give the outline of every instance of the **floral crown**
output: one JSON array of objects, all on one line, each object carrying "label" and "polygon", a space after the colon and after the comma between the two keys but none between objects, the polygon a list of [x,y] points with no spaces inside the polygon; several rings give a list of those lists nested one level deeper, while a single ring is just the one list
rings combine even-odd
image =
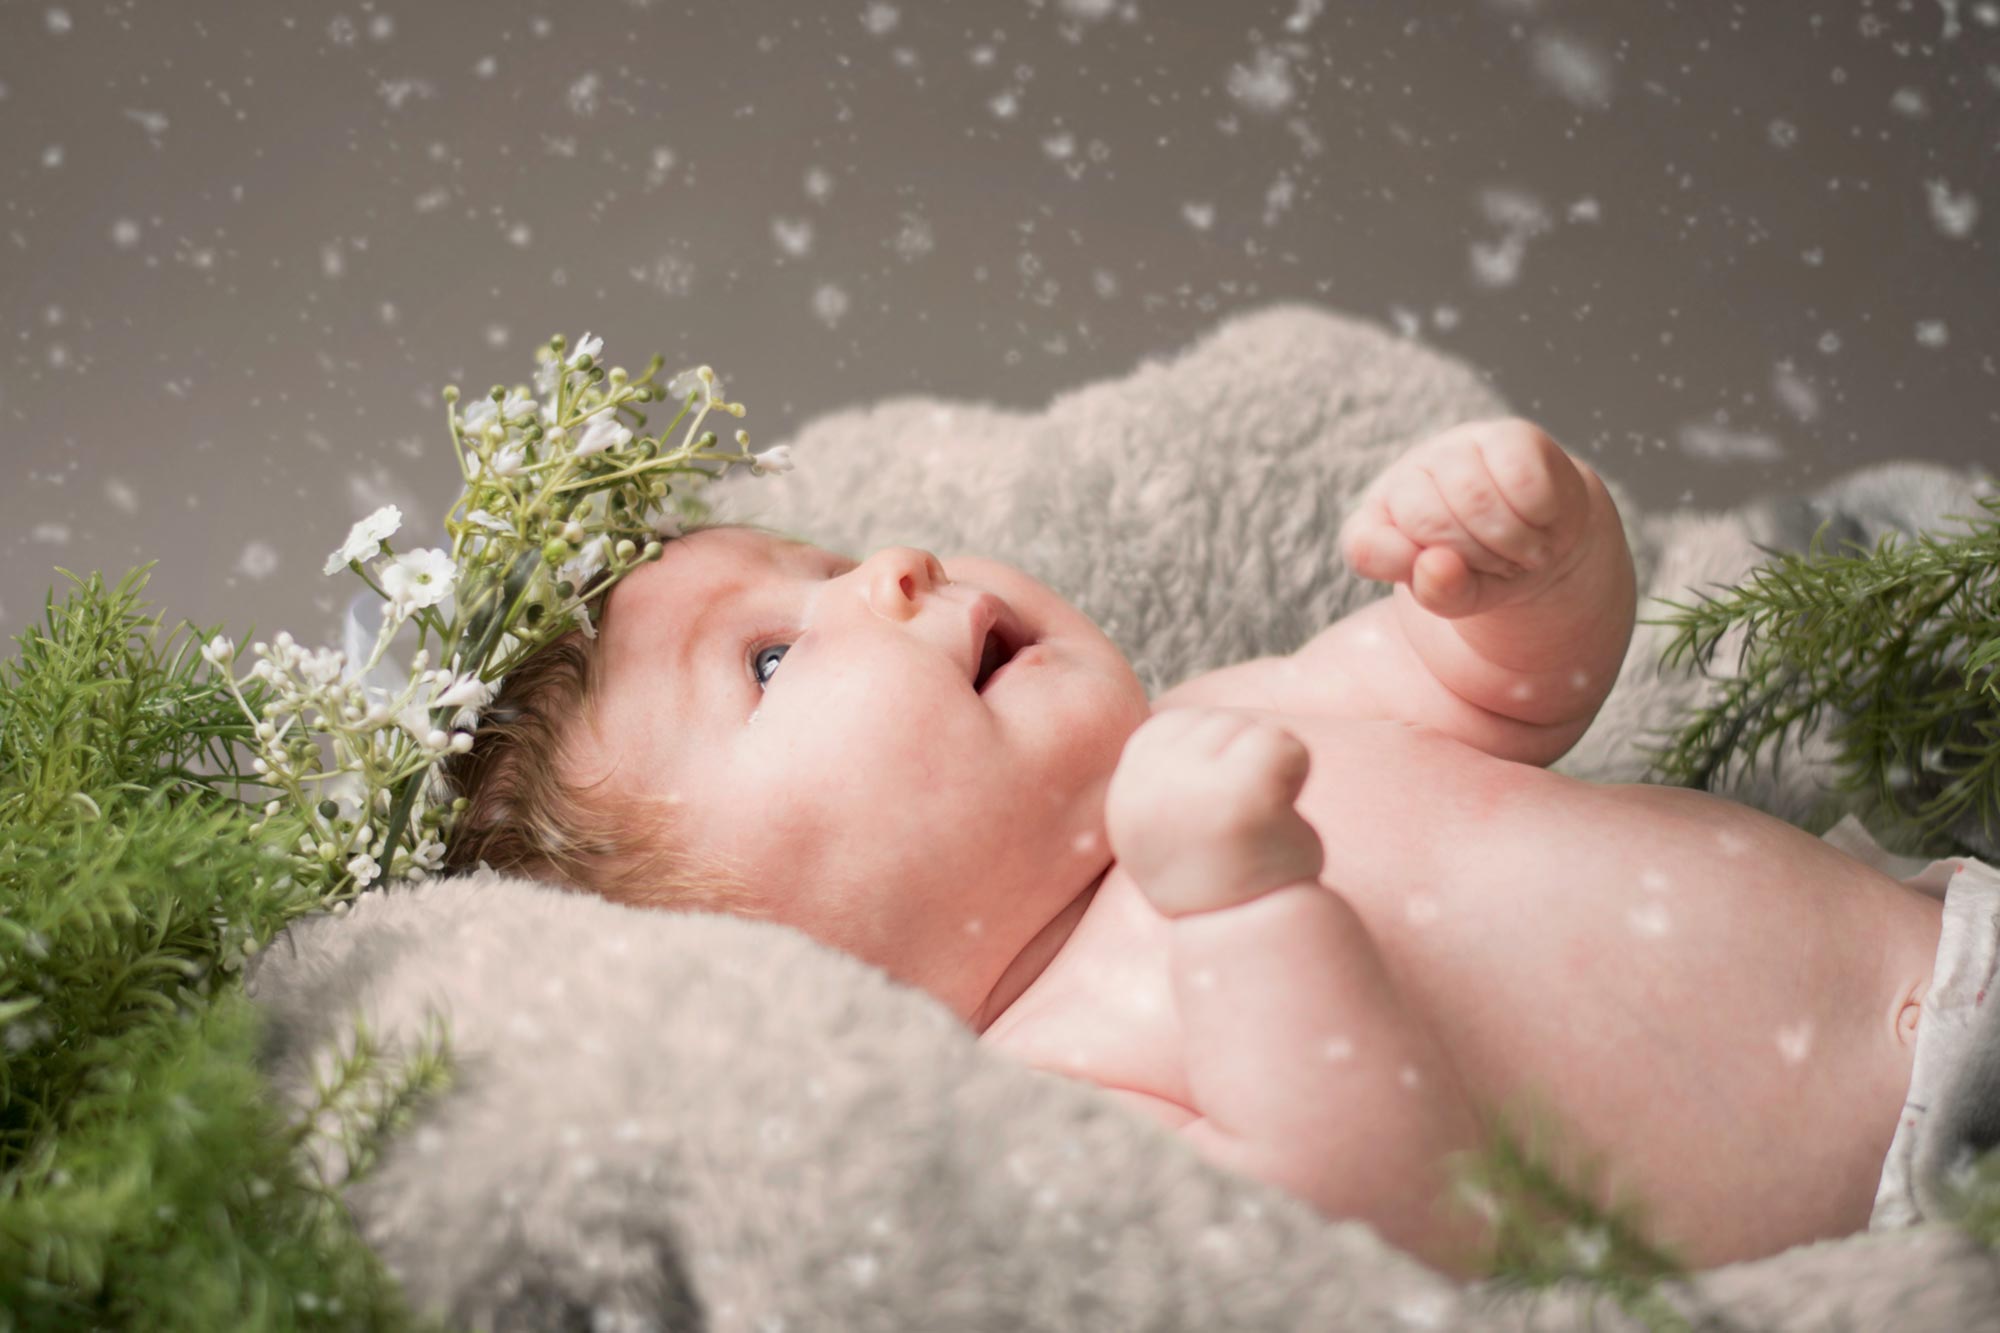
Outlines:
[{"label": "floral crown", "polygon": [[[560,334],[539,350],[534,395],[499,385],[460,412],[456,385],[443,390],[465,489],[444,520],[452,549],[391,550],[402,515],[392,504],[357,522],[323,571],[353,570],[383,600],[380,630],[364,662],[357,651],[302,648],[288,632],[252,646],[260,660],[241,682],[232,675],[237,645],[218,635],[201,649],[254,725],[258,779],[279,792],[252,828],[292,861],[292,877],[340,905],[365,889],[400,881],[420,882],[441,865],[455,819],[466,805],[436,770],[444,756],[471,750],[479,716],[510,669],[574,626],[596,638],[584,591],[594,600],[637,565],[660,558],[662,542],[709,515],[695,488],[717,476],[697,463],[748,464],[756,475],[792,469],[788,445],[751,455],[746,431],[736,430],[737,453],[715,452],[716,434],[700,430],[711,410],[743,417],[708,365],[688,370],[659,386],[660,356],[636,379],[599,361],[603,341],[586,334],[568,357]],[[408,621],[417,625],[418,646],[401,686],[373,685],[391,642]],[[678,401],[679,413],[659,435],[645,435],[641,404]],[[260,716],[240,686],[253,679],[267,683]],[[669,451],[662,442],[693,411],[680,444]]]}]

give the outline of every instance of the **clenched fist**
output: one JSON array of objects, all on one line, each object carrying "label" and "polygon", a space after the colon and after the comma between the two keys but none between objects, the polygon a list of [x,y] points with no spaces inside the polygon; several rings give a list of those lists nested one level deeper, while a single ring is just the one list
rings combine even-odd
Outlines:
[{"label": "clenched fist", "polygon": [[1530,422],[1509,419],[1462,424],[1431,438],[1399,458],[1368,486],[1340,530],[1340,550],[1349,567],[1362,577],[1393,583],[1408,582],[1419,604],[1435,615],[1452,619],[1486,612],[1530,597],[1566,574],[1585,544],[1591,505],[1586,469]]},{"label": "clenched fist", "polygon": [[1188,707],[1159,711],[1128,738],[1106,795],[1106,832],[1114,854],[1160,914],[1170,917],[1225,908],[1303,880],[1317,880],[1324,863],[1319,836],[1294,807],[1311,765],[1307,747],[1287,730],[1251,713],[1220,708]]}]

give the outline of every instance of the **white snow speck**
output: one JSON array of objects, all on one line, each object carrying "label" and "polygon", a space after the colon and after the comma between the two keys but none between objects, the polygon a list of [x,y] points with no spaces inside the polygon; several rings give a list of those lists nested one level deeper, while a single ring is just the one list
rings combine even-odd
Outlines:
[{"label": "white snow speck", "polygon": [[983,921],[979,918],[968,918],[964,925],[965,933],[976,936],[983,932]]},{"label": "white snow speck", "polygon": [[358,30],[351,18],[343,14],[337,14],[327,23],[326,32],[328,37],[337,47],[352,47],[358,39]]},{"label": "white snow speck", "polygon": [[1019,96],[1017,90],[1006,89],[988,100],[988,107],[995,116],[1001,119],[1011,119],[1019,110]]},{"label": "white snow speck", "polygon": [[1782,118],[1775,118],[1766,126],[1766,137],[1772,146],[1781,150],[1790,149],[1798,143],[1799,133],[1797,126],[1791,122]]},{"label": "white snow speck", "polygon": [[1284,25],[1287,31],[1296,34],[1304,34],[1324,11],[1324,0],[1298,0],[1295,10],[1286,20]]},{"label": "white snow speck", "polygon": [[324,276],[330,279],[337,279],[345,273],[344,257],[337,242],[323,245],[321,251],[321,266]]},{"label": "white snow speck", "polygon": [[1059,8],[1069,17],[1088,22],[1098,21],[1110,15],[1115,7],[1116,0],[1059,0]]},{"label": "white snow speck", "polygon": [[1399,1080],[1405,1088],[1416,1089],[1421,1083],[1421,1073],[1416,1067],[1407,1065],[1399,1071]]},{"label": "white snow speck", "polygon": [[1213,225],[1216,213],[1215,204],[1207,201],[1188,201],[1183,204],[1181,212],[1185,220],[1196,229],[1206,231]]},{"label": "white snow speck", "polygon": [[1404,1324],[1421,1329],[1432,1330],[1444,1328],[1455,1304],[1454,1298],[1441,1291],[1432,1291],[1403,1298],[1391,1309],[1394,1316]]},{"label": "white snow speck", "polygon": [[1820,410],[1819,396],[1810,382],[1788,361],[1781,361],[1774,368],[1772,374],[1772,391],[1775,398],[1799,422],[1811,422],[1818,417]]},{"label": "white snow speck", "polygon": [[891,32],[898,26],[900,14],[896,6],[878,1],[867,6],[862,15],[862,24],[870,34],[876,36],[883,36]]},{"label": "white snow speck", "polygon": [[1526,701],[1532,699],[1535,693],[1533,683],[1523,680],[1515,683],[1509,690],[1510,698],[1515,701]]},{"label": "white snow speck", "polygon": [[1962,238],[1969,235],[1979,215],[1978,201],[1969,191],[1954,194],[1948,182],[1940,179],[1925,182],[1932,220],[1945,235],[1955,238]]},{"label": "white snow speck", "polygon": [[1628,923],[1636,934],[1647,937],[1660,937],[1667,933],[1670,927],[1669,914],[1662,904],[1653,903],[1631,909],[1627,915]]},{"label": "white snow speck", "polygon": [[113,477],[106,480],[104,484],[104,491],[108,501],[126,514],[135,514],[138,509],[138,495],[131,486],[119,478]]},{"label": "white snow speck", "polygon": [[1536,76],[1541,83],[1575,105],[1592,109],[1600,109],[1610,104],[1612,92],[1609,62],[1589,44],[1568,34],[1551,31],[1539,35],[1533,42],[1532,57]]},{"label": "white snow speck", "polygon": [[1922,119],[1930,113],[1926,95],[1920,87],[1904,87],[1898,89],[1890,98],[1890,108],[1898,114],[1913,119]]},{"label": "white snow speck", "polygon": [[50,144],[44,148],[41,157],[41,163],[46,168],[53,169],[60,166],[64,160],[65,150],[61,144]]},{"label": "white snow speck", "polygon": [[508,325],[497,323],[492,323],[485,326],[484,335],[490,347],[503,348],[507,346],[512,336]]},{"label": "white snow speck", "polygon": [[1717,423],[1690,423],[1680,428],[1679,441],[1681,451],[1691,457],[1718,462],[1775,462],[1785,457],[1785,451],[1776,439],[1763,432],[1734,430]]},{"label": "white snow speck", "polygon": [[1191,983],[1196,989],[1209,990],[1215,987],[1215,978],[1213,972],[1208,969],[1202,969],[1193,973],[1190,979]]},{"label": "white snow speck", "polygon": [[475,74],[482,79],[490,79],[497,73],[498,63],[495,57],[489,55],[480,58],[473,66]]},{"label": "white snow speck", "polygon": [[1795,1065],[1805,1061],[1810,1051],[1814,1033],[1813,1024],[1808,1020],[1802,1020],[1795,1024],[1780,1028],[1775,1034],[1775,1040],[1780,1054],[1787,1064]]},{"label": "white snow speck", "polygon": [[1730,831],[1724,830],[1717,833],[1717,843],[1724,853],[1732,856],[1741,854],[1749,848],[1749,841],[1740,835]]},{"label": "white snow speck", "polygon": [[830,173],[822,167],[815,166],[808,169],[804,175],[803,186],[807,195],[816,202],[824,202],[833,191],[834,182]]},{"label": "white snow speck", "polygon": [[67,523],[59,522],[43,522],[35,525],[30,534],[31,540],[43,543],[57,545],[65,545],[70,541],[71,529]]},{"label": "white snow speck", "polygon": [[1648,868],[1640,874],[1640,885],[1643,890],[1654,893],[1665,892],[1670,888],[1671,882],[1670,877],[1664,872],[1656,868]]},{"label": "white snow speck", "polygon": [[1343,1062],[1351,1058],[1354,1052],[1354,1046],[1351,1040],[1344,1036],[1337,1036],[1328,1040],[1322,1047],[1322,1058],[1331,1063]]},{"label": "white snow speck", "polygon": [[1567,220],[1574,223],[1594,223],[1601,220],[1601,205],[1595,197],[1586,196],[1573,202],[1567,211]]},{"label": "white snow speck", "polygon": [[134,219],[122,218],[115,221],[111,229],[111,236],[115,244],[124,249],[130,249],[138,244],[141,234],[140,225]]},{"label": "white snow speck", "polygon": [[236,569],[248,577],[255,579],[266,578],[277,569],[279,562],[278,551],[268,543],[261,540],[253,540],[246,544],[238,558]]},{"label": "white snow speck", "polygon": [[163,113],[133,108],[125,108],[123,114],[136,123],[149,135],[157,136],[164,133],[169,127],[169,119]]},{"label": "white snow speck", "polygon": [[1405,914],[1411,925],[1422,926],[1434,923],[1441,917],[1441,909],[1435,899],[1426,895],[1412,895],[1405,901]]},{"label": "white snow speck", "polygon": [[1916,341],[1924,347],[1939,348],[1946,346],[1949,340],[1949,332],[1946,323],[1942,320],[1933,319],[1919,321],[1915,329]]},{"label": "white snow speck", "polygon": [[779,217],[772,220],[771,229],[773,237],[781,250],[791,257],[803,257],[811,251],[813,240],[813,227],[809,219],[791,219]]},{"label": "white snow speck", "polygon": [[830,329],[838,326],[849,309],[849,298],[843,289],[833,283],[820,285],[812,297],[812,306],[815,316]]},{"label": "white snow speck", "polygon": [[508,241],[518,247],[525,248],[532,242],[532,231],[528,224],[518,221],[507,230],[506,235]]},{"label": "white snow speck", "polygon": [[600,76],[593,71],[584,74],[574,81],[567,90],[566,101],[570,111],[580,117],[594,116],[599,108],[602,81]]},{"label": "white snow speck", "polygon": [[1229,95],[1245,108],[1260,114],[1273,115],[1281,111],[1294,100],[1296,91],[1287,57],[1266,47],[1255,53],[1248,67],[1238,63],[1229,69],[1226,86]]},{"label": "white snow speck", "polygon": [[1072,850],[1079,854],[1087,854],[1093,851],[1098,847],[1100,839],[1099,834],[1094,830],[1087,830],[1078,834],[1071,842]]},{"label": "white snow speck", "polygon": [[1066,130],[1043,138],[1042,143],[1043,152],[1051,158],[1058,161],[1065,160],[1073,155],[1075,148],[1075,136]]},{"label": "white snow speck", "polygon": [[935,238],[930,222],[919,214],[905,213],[901,215],[902,224],[892,241],[892,247],[897,256],[908,263],[932,253],[935,247]]},{"label": "white snow speck", "polygon": [[1569,681],[1570,687],[1574,690],[1582,690],[1587,688],[1590,683],[1588,674],[1579,668],[1570,673]]},{"label": "white snow speck", "polygon": [[389,14],[376,14],[369,19],[368,31],[370,38],[380,43],[388,40],[394,35],[394,20]]},{"label": "white snow speck", "polygon": [[1474,242],[1470,252],[1473,279],[1483,287],[1498,288],[1511,285],[1517,280],[1525,253],[1525,240],[1519,233],[1505,237],[1493,244]]},{"label": "white snow speck", "polygon": [[72,19],[67,10],[59,7],[52,7],[45,12],[45,25],[48,32],[55,35],[65,35],[73,29]]},{"label": "white snow speck", "polygon": [[845,1262],[850,1278],[857,1287],[866,1287],[872,1283],[880,1268],[879,1260],[872,1254],[862,1253],[849,1256]]}]

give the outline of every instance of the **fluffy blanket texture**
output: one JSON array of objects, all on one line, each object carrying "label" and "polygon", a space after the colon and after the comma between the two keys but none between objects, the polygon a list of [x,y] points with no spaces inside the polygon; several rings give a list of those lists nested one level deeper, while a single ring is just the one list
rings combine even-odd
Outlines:
[{"label": "fluffy blanket texture", "polygon": [[[450,1020],[462,1077],[345,1197],[366,1236],[420,1306],[470,1328],[841,1330],[1573,1328],[1629,1326],[1611,1305],[1565,1289],[1535,1299],[1443,1280],[1354,1223],[1330,1223],[1283,1193],[1211,1167],[1175,1136],[1079,1083],[1023,1067],[982,1046],[929,996],[783,926],[720,916],[647,913],[485,872],[365,899],[347,916],[301,920],[259,960],[250,985],[271,1020],[265,1066],[294,1106],[362,1018],[391,1051],[415,1041],[432,1013]],[[1105,628],[1156,693],[1192,674],[1299,643],[1387,589],[1348,574],[1333,543],[1348,503],[1398,452],[1445,425],[1508,412],[1477,374],[1431,350],[1323,310],[1289,305],[1234,318],[1185,353],[1064,395],[1034,414],[910,397],[836,413],[800,431],[791,475],[717,483],[717,508],[859,556],[890,542],[1002,558],[1052,586]],[[1669,1295],[1701,1327],[2000,1328],[2000,1264],[1953,1228],[1932,1226],[1828,1242],[1702,1275]],[[1611,475],[1646,594],[1691,601],[1690,589],[1737,582],[1763,557],[1754,544],[1801,548],[1825,516],[1841,537],[1940,528],[1987,479],[1928,464],[1870,467],[1805,496],[1715,513],[1641,513]],[[1684,719],[1716,685],[1656,666],[1667,630],[1641,624],[1609,705],[1557,770],[1596,781],[1638,781],[1647,767],[1634,742]],[[1727,794],[1797,823],[1811,815],[1832,767],[1816,736]]]}]

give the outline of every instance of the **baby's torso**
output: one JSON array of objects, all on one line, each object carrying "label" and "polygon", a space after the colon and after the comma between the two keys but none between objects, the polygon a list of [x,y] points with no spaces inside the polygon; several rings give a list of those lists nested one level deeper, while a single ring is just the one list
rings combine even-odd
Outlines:
[{"label": "baby's torso", "polygon": [[[1895,995],[1930,974],[1939,907],[1793,826],[1694,790],[1632,784],[1592,784],[1487,756],[1425,726],[1279,714],[1314,756],[1298,806],[1325,846],[1324,882],[1344,894],[1367,924],[1397,987],[1442,1039],[1476,1105],[1488,1112],[1552,1111],[1567,1147],[1583,1147],[1609,1162],[1607,1184],[1647,1200],[1661,1237],[1681,1239],[1690,1262],[1720,1262],[1769,1247],[1770,1238],[1836,1235],[1863,1225],[1909,1076],[1909,1052],[1892,1035]],[[1169,922],[1154,911],[1135,882],[1114,865],[1061,955],[981,1037],[1034,1067],[1087,1081],[1178,1129],[1199,1116],[1188,1088],[1169,970]],[[1354,1131],[1329,1107],[1330,1143],[1296,1145],[1309,1154]]]}]

